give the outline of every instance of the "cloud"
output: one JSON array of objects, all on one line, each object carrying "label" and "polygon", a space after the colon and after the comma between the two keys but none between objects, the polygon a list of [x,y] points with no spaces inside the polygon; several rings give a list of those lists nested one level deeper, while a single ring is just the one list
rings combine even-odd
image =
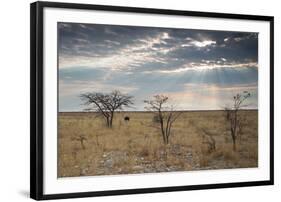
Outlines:
[{"label": "cloud", "polygon": [[208,40],[204,40],[206,41],[191,41],[190,43],[197,47],[201,47],[199,48],[213,45],[217,44],[216,43],[216,41]]},{"label": "cloud", "polygon": [[[168,33],[163,32],[153,37],[148,37],[136,40],[135,44],[128,44],[117,50],[115,54],[104,55],[93,53],[91,56],[91,52],[86,52],[84,55],[72,56],[65,55],[63,54],[59,56],[59,68],[68,68],[80,66],[84,66],[96,68],[97,67],[106,67],[113,70],[128,69],[131,67],[139,66],[141,64],[150,62],[161,63],[165,63],[165,60],[161,57],[157,57],[156,54],[161,52],[165,53],[165,49],[162,48],[160,49],[155,48],[154,45],[164,43],[166,43],[162,40],[170,38],[169,37]],[[104,40],[105,44],[106,43],[103,47],[109,49],[113,45],[120,45],[120,42],[116,41],[108,40]],[[74,50],[80,47],[78,46],[74,46]],[[112,44],[108,45],[107,44]]]},{"label": "cloud", "polygon": [[117,41],[105,40],[106,43],[117,45],[120,45],[120,42]]},{"label": "cloud", "polygon": [[108,34],[118,36],[118,33],[117,33],[113,31],[109,28],[107,28],[109,27],[105,28],[105,33]]},{"label": "cloud", "polygon": [[202,60],[202,62],[193,63],[195,62],[193,62],[185,64],[180,67],[176,69],[164,70],[156,70],[146,71],[143,73],[149,74],[158,73],[169,74],[176,73],[180,73],[193,70],[197,70],[200,71],[213,69],[228,68],[257,68],[258,66],[259,65],[255,62],[238,63],[232,62],[226,62],[226,59],[222,58],[220,60],[214,61],[206,60]]},{"label": "cloud", "polygon": [[[191,60],[195,61],[199,61],[203,59],[208,60],[213,60],[219,57],[229,60],[243,60],[246,58],[256,60],[257,54],[249,48],[256,50],[255,46],[252,45],[258,42],[252,33],[238,34],[231,32],[224,32],[189,30],[161,28],[156,28],[140,27],[80,24],[63,23],[59,25],[59,68],[70,68],[80,66],[87,66],[93,68],[105,67],[112,70],[137,68],[143,65],[150,68],[149,63],[155,67],[165,68],[162,64],[169,64],[175,68],[183,65]],[[235,38],[243,38],[243,44],[237,45],[232,44]]]},{"label": "cloud", "polygon": [[[211,107],[217,107],[230,97],[230,92],[242,90],[249,84],[257,83],[258,77],[258,34],[254,33],[185,29],[109,25],[68,23],[58,23],[58,47],[59,71],[60,109],[79,109],[80,100],[76,97],[82,92],[91,91],[109,92],[116,89],[135,96],[137,110],[143,110],[141,100],[157,93],[167,93],[177,99],[184,98],[181,104],[183,108],[201,109]],[[252,101],[257,104],[257,98]]]}]

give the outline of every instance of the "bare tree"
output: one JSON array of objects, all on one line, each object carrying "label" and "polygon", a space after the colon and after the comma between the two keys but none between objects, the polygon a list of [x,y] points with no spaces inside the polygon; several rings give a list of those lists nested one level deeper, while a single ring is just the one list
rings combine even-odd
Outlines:
[{"label": "bare tree", "polygon": [[237,138],[239,135],[239,130],[240,132],[242,131],[241,127],[242,127],[243,118],[238,116],[240,115],[238,114],[241,109],[246,106],[244,103],[251,95],[248,91],[244,91],[243,93],[239,93],[234,96],[233,99],[233,106],[229,108],[226,107],[225,109],[226,115],[226,120],[229,122],[230,126],[230,132],[233,144],[233,150],[236,151],[236,142]]},{"label": "bare tree", "polygon": [[216,141],[214,137],[212,136],[216,136],[209,131],[204,128],[202,128],[201,131],[203,132],[202,137],[202,143],[208,145],[208,152],[210,153],[216,150]]},{"label": "bare tree", "polygon": [[133,97],[125,94],[123,94],[119,91],[115,90],[110,93],[98,93],[94,92],[90,93],[84,93],[80,95],[80,98],[84,101],[84,105],[86,105],[90,107],[85,110],[95,111],[99,113],[99,114],[103,116],[106,122],[106,127],[111,128],[113,124],[114,112],[118,111],[119,110],[123,110],[124,107],[130,107],[133,103]]},{"label": "bare tree", "polygon": [[173,110],[173,106],[166,106],[168,101],[168,97],[163,95],[155,95],[152,100],[144,100],[144,101],[147,105],[149,105],[144,108],[155,113],[155,116],[157,116],[157,123],[159,123],[162,136],[164,144],[168,144],[169,142],[169,138],[171,133],[171,129],[173,125],[173,124],[179,116],[180,116],[181,112],[177,112]]}]

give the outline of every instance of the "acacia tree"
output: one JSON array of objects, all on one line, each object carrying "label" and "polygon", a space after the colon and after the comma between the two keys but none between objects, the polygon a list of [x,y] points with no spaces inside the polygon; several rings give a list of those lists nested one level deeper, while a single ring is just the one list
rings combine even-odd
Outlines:
[{"label": "acacia tree", "polygon": [[177,112],[173,110],[173,106],[166,106],[168,101],[168,97],[163,95],[155,95],[152,100],[144,100],[144,101],[148,106],[144,107],[149,111],[152,111],[156,115],[158,122],[160,126],[160,129],[164,144],[168,144],[171,131],[173,124],[179,116],[180,116],[181,112]]},{"label": "acacia tree", "polygon": [[252,95],[247,91],[242,92],[244,93],[237,93],[233,98],[233,106],[229,108],[226,107],[225,109],[226,115],[226,119],[229,123],[230,128],[230,132],[233,144],[233,150],[236,151],[236,141],[238,136],[241,131],[242,124],[243,118],[238,114],[239,112],[245,106],[243,103]]},{"label": "acacia tree", "polygon": [[81,100],[85,102],[82,104],[89,106],[86,110],[92,111],[96,111],[97,112],[104,117],[106,124],[107,128],[111,128],[113,124],[114,112],[118,111],[119,110],[123,110],[124,107],[130,107],[133,103],[133,97],[128,95],[124,94],[117,90],[116,90],[109,93],[100,93],[94,92],[88,93],[84,93],[80,95]]}]

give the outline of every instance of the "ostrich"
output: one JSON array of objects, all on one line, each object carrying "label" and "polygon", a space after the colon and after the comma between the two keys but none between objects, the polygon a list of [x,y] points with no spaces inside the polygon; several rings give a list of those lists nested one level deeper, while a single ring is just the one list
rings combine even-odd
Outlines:
[{"label": "ostrich", "polygon": [[128,122],[130,119],[130,117],[129,116],[125,116],[124,119],[124,121]]}]

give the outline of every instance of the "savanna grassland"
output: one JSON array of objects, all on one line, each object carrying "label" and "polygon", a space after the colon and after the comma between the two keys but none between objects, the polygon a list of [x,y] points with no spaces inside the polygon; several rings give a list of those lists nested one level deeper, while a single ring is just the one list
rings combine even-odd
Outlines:
[{"label": "savanna grassland", "polygon": [[[107,128],[102,117],[97,117],[97,113],[83,112],[69,112],[59,113],[58,157],[58,177],[85,176],[141,173],[146,173],[176,171],[185,171],[211,169],[244,168],[258,167],[258,110],[242,110],[238,112],[243,118],[243,124],[237,142],[237,149],[233,152],[232,145],[232,141],[230,133],[229,124],[226,120],[224,111],[199,111],[183,112],[173,125],[169,144],[164,144],[159,130],[158,123],[153,120],[154,114],[150,112],[115,112],[113,123],[113,128]],[[129,122],[124,120],[124,116],[130,116]]]}]

